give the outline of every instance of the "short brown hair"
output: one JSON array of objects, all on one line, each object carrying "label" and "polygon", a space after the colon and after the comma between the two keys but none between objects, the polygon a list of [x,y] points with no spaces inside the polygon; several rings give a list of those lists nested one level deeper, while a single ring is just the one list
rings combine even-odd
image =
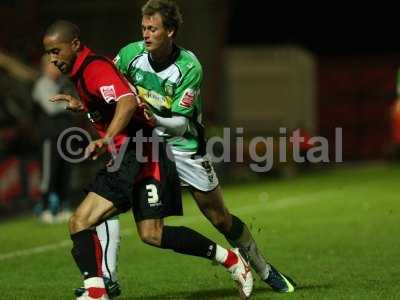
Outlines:
[{"label": "short brown hair", "polygon": [[174,35],[176,35],[180,26],[183,22],[183,18],[179,8],[177,4],[173,1],[169,0],[149,0],[143,5],[142,10],[142,16],[150,16],[156,14],[154,13],[158,13],[162,16],[163,24],[167,29],[174,30]]}]

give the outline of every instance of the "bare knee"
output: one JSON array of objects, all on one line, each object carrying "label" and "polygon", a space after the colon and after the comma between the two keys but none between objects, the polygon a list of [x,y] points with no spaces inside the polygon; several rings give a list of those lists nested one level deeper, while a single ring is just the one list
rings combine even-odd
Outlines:
[{"label": "bare knee", "polygon": [[146,220],[137,224],[138,229],[138,233],[140,237],[143,242],[150,245],[159,247],[161,246],[162,234],[163,226],[162,222],[155,221],[151,220]]},{"label": "bare knee", "polygon": [[207,216],[213,225],[220,231],[224,233],[229,232],[232,226],[232,217],[227,211],[221,212],[216,212],[214,211]]},{"label": "bare knee", "polygon": [[145,243],[150,245],[159,247],[161,244],[161,236],[156,234],[157,233],[151,232],[143,232],[140,236],[141,240]]},{"label": "bare knee", "polygon": [[202,212],[213,225],[221,232],[229,232],[232,225],[232,217],[224,203],[221,192],[219,188],[211,192],[191,191],[198,206]]},{"label": "bare knee", "polygon": [[90,224],[85,220],[81,217],[75,213],[70,217],[69,222],[69,230],[71,234],[73,234],[87,229],[90,228]]}]

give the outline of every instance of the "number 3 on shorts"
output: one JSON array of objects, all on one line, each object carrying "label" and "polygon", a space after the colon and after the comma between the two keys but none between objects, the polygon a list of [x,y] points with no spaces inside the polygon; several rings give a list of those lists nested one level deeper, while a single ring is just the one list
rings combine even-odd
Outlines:
[{"label": "number 3 on shorts", "polygon": [[158,202],[159,200],[158,192],[157,187],[153,184],[149,184],[145,186],[148,194],[148,203],[150,204],[154,204]]}]

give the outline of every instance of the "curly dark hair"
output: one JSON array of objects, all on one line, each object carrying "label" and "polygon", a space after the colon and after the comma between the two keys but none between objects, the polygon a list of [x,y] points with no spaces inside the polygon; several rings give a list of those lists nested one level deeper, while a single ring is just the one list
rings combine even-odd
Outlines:
[{"label": "curly dark hair", "polygon": [[142,16],[150,16],[158,13],[162,16],[163,22],[164,27],[170,30],[174,30],[174,35],[175,37],[180,26],[183,22],[183,18],[178,5],[174,1],[168,0],[149,0],[143,5],[142,10]]}]

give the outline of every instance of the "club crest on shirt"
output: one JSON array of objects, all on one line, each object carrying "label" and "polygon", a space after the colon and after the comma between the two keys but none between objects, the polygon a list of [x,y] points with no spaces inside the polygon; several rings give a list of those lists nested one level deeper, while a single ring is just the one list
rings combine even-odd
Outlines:
[{"label": "club crest on shirt", "polygon": [[139,82],[143,80],[143,75],[139,73],[136,73],[135,76],[136,82]]},{"label": "club crest on shirt", "polygon": [[114,85],[110,85],[108,86],[102,86],[100,87],[100,91],[104,99],[107,103],[115,102],[116,100],[116,95],[114,87]]},{"label": "club crest on shirt", "polygon": [[173,85],[169,84],[166,84],[164,88],[165,92],[168,96],[172,97],[174,93],[174,89]]}]

